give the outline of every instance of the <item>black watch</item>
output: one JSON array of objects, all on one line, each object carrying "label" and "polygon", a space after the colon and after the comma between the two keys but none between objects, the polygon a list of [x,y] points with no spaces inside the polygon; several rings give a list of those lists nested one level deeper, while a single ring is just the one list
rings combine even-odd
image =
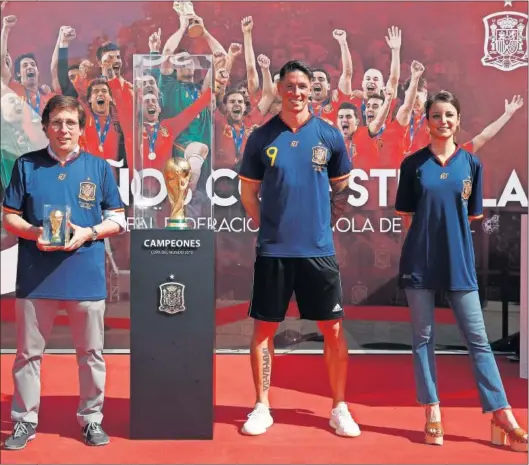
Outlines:
[{"label": "black watch", "polygon": [[92,233],[91,239],[92,241],[96,241],[98,237],[98,233],[96,229],[94,228],[96,227],[91,227]]}]

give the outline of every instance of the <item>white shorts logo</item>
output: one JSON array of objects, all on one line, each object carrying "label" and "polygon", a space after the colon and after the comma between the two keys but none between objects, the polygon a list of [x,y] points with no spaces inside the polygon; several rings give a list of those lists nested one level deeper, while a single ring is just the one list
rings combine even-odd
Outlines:
[{"label": "white shorts logo", "polygon": [[523,66],[528,66],[528,47],[527,30],[528,18],[527,14],[516,12],[499,12],[487,16],[483,18],[485,30],[484,55],[481,60],[483,66],[491,66],[503,71],[510,71]]}]

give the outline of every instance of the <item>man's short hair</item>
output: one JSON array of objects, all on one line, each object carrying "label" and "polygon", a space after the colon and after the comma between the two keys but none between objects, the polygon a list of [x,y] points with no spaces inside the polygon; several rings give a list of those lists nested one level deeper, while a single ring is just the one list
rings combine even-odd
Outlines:
[{"label": "man's short hair", "polygon": [[244,96],[240,90],[239,91],[240,87],[238,86],[239,87],[229,89],[229,90],[225,92],[225,94],[223,98],[223,104],[226,105],[229,97],[232,95],[236,94],[240,94],[243,98],[244,101]]},{"label": "man's short hair", "polygon": [[357,107],[353,104],[349,102],[345,102],[341,103],[338,109],[338,112],[343,109],[343,110],[347,109],[348,110],[352,110],[356,119],[359,119]]},{"label": "man's short hair", "polygon": [[303,62],[299,60],[293,60],[288,62],[283,66],[279,72],[280,80],[283,80],[285,76],[289,73],[297,71],[301,72],[307,76],[311,81],[313,77],[313,73],[311,69]]},{"label": "man's short hair", "polygon": [[328,72],[322,68],[316,68],[312,69],[313,74],[317,72],[319,72],[324,73],[324,74],[326,77],[328,83],[330,84],[331,80],[330,76]]},{"label": "man's short hair", "polygon": [[35,55],[32,53],[26,53],[18,56],[15,61],[14,66],[15,80],[20,82],[21,76],[20,78],[21,61],[28,58],[33,60],[37,65],[37,61]]},{"label": "man's short hair", "polygon": [[119,46],[111,42],[106,42],[99,47],[98,48],[96,54],[98,61],[101,61],[102,58],[105,53],[112,51],[118,51],[120,50]]},{"label": "man's short hair", "polygon": [[371,95],[367,98],[367,102],[368,101],[372,99],[378,99],[382,101],[383,104],[385,101],[385,97],[383,93],[375,93]]},{"label": "man's short hair", "polygon": [[78,112],[79,126],[82,129],[84,129],[86,122],[86,114],[80,102],[75,98],[69,96],[59,95],[54,95],[48,102],[45,107],[43,111],[41,120],[44,127],[48,126],[50,118],[50,114],[57,110],[61,110],[65,109],[70,110],[74,110]]},{"label": "man's short hair", "polygon": [[103,77],[104,78],[97,78],[92,80],[89,85],[87,91],[87,100],[91,100],[90,99],[92,92],[94,86],[99,85],[105,85],[107,88],[109,92],[110,96],[112,96],[112,92],[107,79]]}]

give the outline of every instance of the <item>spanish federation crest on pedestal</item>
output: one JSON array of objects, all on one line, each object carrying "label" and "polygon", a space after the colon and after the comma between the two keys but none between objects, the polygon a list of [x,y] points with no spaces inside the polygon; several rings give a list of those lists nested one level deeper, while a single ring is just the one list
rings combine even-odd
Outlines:
[{"label": "spanish federation crest on pedestal", "polygon": [[485,29],[484,56],[481,60],[484,66],[491,66],[504,71],[510,71],[523,66],[528,66],[528,46],[527,33],[528,17],[526,14],[517,12],[499,12],[487,16],[483,18]]},{"label": "spanish federation crest on pedestal", "polygon": [[173,281],[174,277],[172,274],[170,277],[170,281],[164,283],[159,286],[160,292],[159,311],[163,313],[172,314],[183,312],[185,309],[185,296],[184,298],[185,285]]}]

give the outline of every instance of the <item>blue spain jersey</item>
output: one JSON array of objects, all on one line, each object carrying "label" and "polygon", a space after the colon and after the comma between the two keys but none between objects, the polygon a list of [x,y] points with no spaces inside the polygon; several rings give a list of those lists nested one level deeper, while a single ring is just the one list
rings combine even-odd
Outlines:
[{"label": "blue spain jersey", "polygon": [[[43,226],[44,204],[68,205],[71,209],[71,222],[77,226],[90,227],[101,223],[103,211],[114,210],[124,210],[111,167],[105,160],[81,151],[77,156],[63,165],[51,157],[46,149],[24,155],[16,160],[11,179],[3,202],[4,212],[20,214],[27,222],[35,226]],[[60,251],[41,252],[34,241],[19,238],[16,289],[16,297],[84,301],[106,299],[105,259],[104,240],[88,241],[78,249],[70,252]]]},{"label": "blue spain jersey", "polygon": [[413,219],[403,247],[400,264],[399,282],[402,287],[419,288],[452,291],[472,291],[478,289],[473,245],[469,219],[481,218],[483,213],[482,180],[482,166],[478,158],[460,147],[443,165],[431,151],[428,146],[406,158],[402,163],[395,208],[399,214],[413,214]]},{"label": "blue spain jersey", "polygon": [[257,255],[275,257],[316,257],[331,256],[335,254],[331,226],[331,212],[329,186],[329,179],[338,180],[347,178],[352,168],[344,141],[339,131],[318,117],[312,117],[300,128],[294,132],[283,122],[278,115],[254,131],[247,140],[240,172],[240,178],[247,181],[261,182],[261,221],[257,244]]}]

